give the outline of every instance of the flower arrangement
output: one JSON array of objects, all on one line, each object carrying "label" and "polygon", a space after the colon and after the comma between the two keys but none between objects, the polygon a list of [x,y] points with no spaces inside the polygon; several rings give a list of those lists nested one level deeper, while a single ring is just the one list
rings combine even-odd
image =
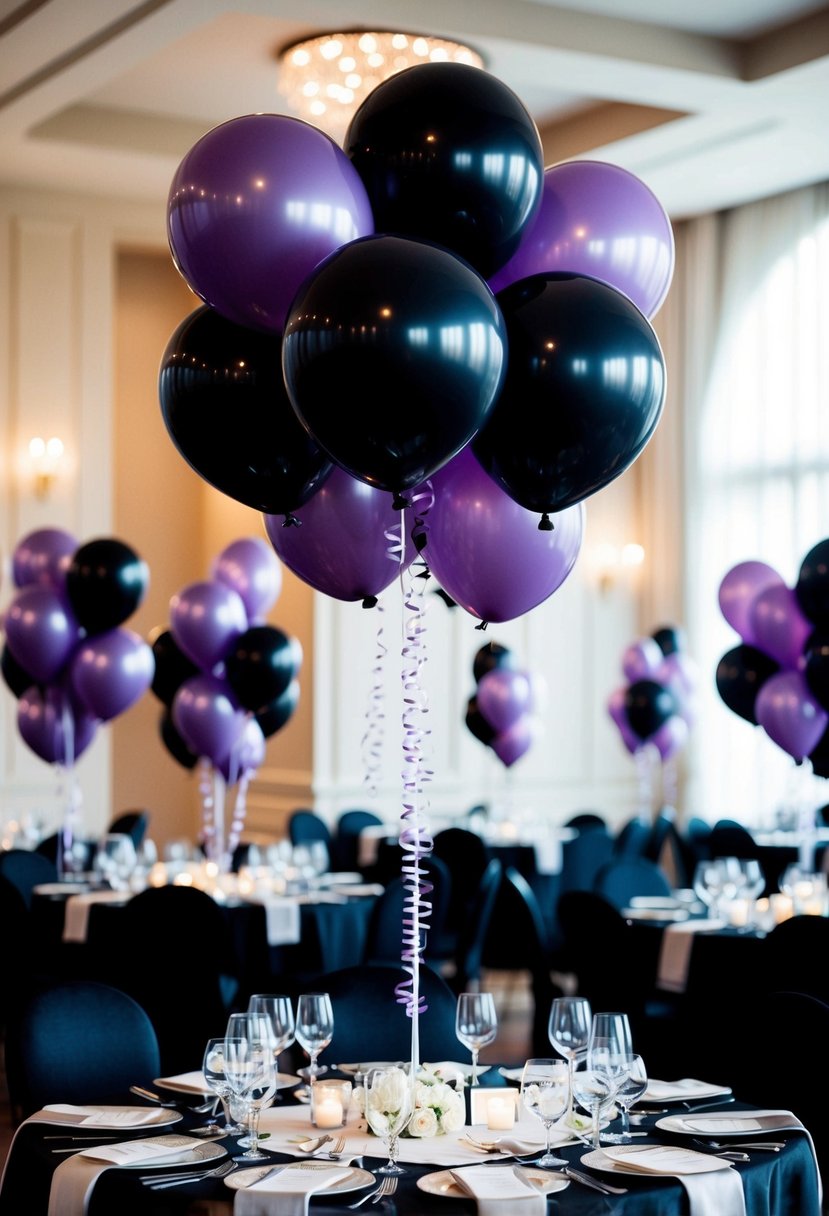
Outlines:
[{"label": "flower arrangement", "polygon": [[[402,1134],[409,1137],[425,1138],[457,1131],[465,1123],[465,1102],[462,1090],[463,1078],[454,1074],[451,1081],[443,1078],[436,1066],[422,1065],[414,1083],[414,1099],[412,1116]],[[372,1119],[369,1128],[376,1131],[381,1122],[376,1116],[384,1115],[391,1119],[400,1108],[402,1100],[402,1088],[411,1084],[409,1076],[403,1068],[390,1069],[379,1088],[375,1086],[371,1091]],[[358,1086],[352,1095],[361,1112],[365,1115],[366,1089]]]}]

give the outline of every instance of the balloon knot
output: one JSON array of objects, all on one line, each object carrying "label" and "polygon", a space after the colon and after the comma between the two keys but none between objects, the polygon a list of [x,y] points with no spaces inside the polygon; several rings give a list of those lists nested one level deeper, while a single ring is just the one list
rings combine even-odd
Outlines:
[{"label": "balloon knot", "polygon": [[409,500],[399,493],[395,492],[392,505],[394,510],[402,510],[410,506]]},{"label": "balloon knot", "polygon": [[488,625],[488,621],[482,621],[474,628],[478,631],[486,631]]},{"label": "balloon knot", "polygon": [[545,511],[538,525],[538,530],[545,531],[554,531],[554,525],[548,514]]},{"label": "balloon knot", "polygon": [[412,539],[415,545],[417,552],[421,553],[428,543],[428,536],[426,532],[415,529],[412,534]]},{"label": "balloon knot", "polygon": [[367,610],[376,606],[378,601],[376,596],[365,596],[362,602],[362,607]]},{"label": "balloon knot", "polygon": [[302,526],[301,521],[289,512],[285,517],[282,523],[282,527],[298,527]]}]

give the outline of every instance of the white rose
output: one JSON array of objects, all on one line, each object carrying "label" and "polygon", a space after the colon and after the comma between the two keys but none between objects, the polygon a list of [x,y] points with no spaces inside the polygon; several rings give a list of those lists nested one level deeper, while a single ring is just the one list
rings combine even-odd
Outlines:
[{"label": "white rose", "polygon": [[438,1121],[434,1111],[430,1106],[416,1109],[408,1125],[407,1132],[412,1137],[430,1137],[436,1135],[438,1130]]},{"label": "white rose", "polygon": [[465,1106],[463,1100],[457,1095],[455,1095],[456,1101],[444,1109],[441,1121],[442,1130],[449,1133],[457,1131],[465,1124]]}]

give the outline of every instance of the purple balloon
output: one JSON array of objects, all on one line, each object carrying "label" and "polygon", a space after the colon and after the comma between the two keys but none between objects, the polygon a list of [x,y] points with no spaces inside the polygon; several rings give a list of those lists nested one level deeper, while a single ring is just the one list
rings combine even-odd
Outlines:
[{"label": "purple balloon", "polygon": [[486,722],[498,733],[503,732],[521,717],[530,712],[532,705],[532,687],[528,673],[505,668],[495,668],[480,679],[477,689],[477,707]]},{"label": "purple balloon", "polygon": [[668,686],[680,701],[693,695],[697,690],[699,683],[699,671],[696,663],[688,656],[679,652],[675,652],[663,657],[652,678],[658,683]]},{"label": "purple balloon", "polygon": [[665,720],[648,741],[656,747],[663,761],[669,760],[681,750],[687,743],[690,731],[687,720],[682,716],[674,715]]},{"label": "purple balloon", "polygon": [[721,581],[718,591],[718,601],[723,616],[736,631],[744,642],[750,645],[757,645],[750,619],[752,602],[760,592],[771,586],[785,586],[785,582],[778,572],[766,563],[759,561],[746,561],[737,564],[728,571]]},{"label": "purple balloon", "polygon": [[495,293],[512,283],[538,273],[567,272],[591,276],[623,292],[650,319],[662,305],[672,280],[675,256],[674,236],[668,215],[651,190],[636,176],[616,165],[592,160],[577,160],[551,166],[545,170],[541,209],[524,234],[515,255],[488,282]]},{"label": "purple balloon", "polygon": [[227,761],[233,749],[238,746],[247,720],[244,710],[239,706],[226,682],[214,676],[204,674],[191,678],[183,683],[176,693],[171,706],[173,722],[185,743],[194,754],[208,758],[214,765],[220,766]]},{"label": "purple balloon", "polygon": [[205,671],[210,671],[224,658],[235,641],[249,626],[245,605],[239,593],[216,581],[201,581],[189,585],[172,597],[170,604],[170,630],[176,643],[185,655]]},{"label": "purple balloon", "polygon": [[231,119],[208,131],[185,155],[173,178],[168,197],[167,233],[175,264],[194,292],[218,312],[236,323],[258,330],[281,332],[297,288],[322,260],[348,242],[374,232],[374,222],[366,188],[350,160],[331,138],[312,125],[282,114],[250,114]]},{"label": "purple balloon", "polygon": [[551,596],[569,576],[581,548],[584,522],[583,502],[553,515],[554,530],[540,531],[538,514],[522,507],[487,475],[470,449],[465,448],[430,479],[435,493],[435,502],[427,517],[428,539],[425,554],[430,569],[448,595],[472,615],[489,622],[503,622],[521,616]]},{"label": "purple balloon", "polygon": [[643,745],[643,741],[632,729],[628,720],[626,709],[626,701],[627,687],[621,687],[613,691],[608,700],[607,705],[608,713],[619,731],[623,744],[629,753],[633,754]]},{"label": "purple balloon", "polygon": [[773,584],[760,591],[752,601],[749,612],[749,620],[756,647],[768,654],[784,667],[796,667],[803,654],[806,642],[814,630],[814,625],[802,613],[795,592],[784,585]]},{"label": "purple balloon", "polygon": [[111,720],[134,704],[150,687],[155,670],[155,660],[152,648],[136,633],[126,628],[117,628],[88,638],[81,644],[72,659],[70,669],[72,687],[79,700],[88,711],[101,721]]},{"label": "purple balloon", "polygon": [[509,726],[495,736],[490,745],[492,749],[506,767],[510,767],[526,753],[534,741],[538,732],[537,723],[531,715],[522,715]]},{"label": "purple balloon", "polygon": [[663,653],[657,642],[652,638],[648,637],[631,644],[625,649],[622,659],[622,668],[625,678],[632,683],[644,679],[656,679],[655,675],[664,657]]},{"label": "purple balloon", "polygon": [[251,717],[246,721],[237,744],[231,751],[225,760],[216,765],[227,783],[232,785],[239,781],[246,771],[258,769],[265,759],[266,739],[261,727],[255,718]]},{"label": "purple balloon", "polygon": [[[294,513],[302,527],[283,527],[282,516],[264,515],[266,532],[276,552],[288,568],[310,586],[336,599],[353,601],[375,597],[396,578],[400,570],[399,542],[386,536],[391,528],[399,538],[400,511],[394,510],[392,495],[358,480],[337,466],[320,489]],[[406,508],[406,546],[403,568],[407,568],[417,555],[411,537],[411,508]]]},{"label": "purple balloon", "polygon": [[218,556],[211,567],[211,577],[238,593],[242,599],[251,624],[261,621],[268,610],[275,604],[282,588],[282,571],[281,566],[271,546],[261,537],[247,537],[232,542]]},{"label": "purple balloon", "polygon": [[14,584],[19,588],[32,584],[52,587],[59,590],[64,587],[66,573],[79,542],[69,533],[59,528],[46,528],[31,532],[18,543],[12,555],[12,571]]},{"label": "purple balloon", "polygon": [[96,717],[74,707],[70,696],[60,687],[39,688],[33,686],[21,696],[17,708],[17,724],[22,739],[33,752],[46,762],[70,766],[80,757],[95,737],[97,726]]},{"label": "purple balloon", "polygon": [[80,637],[78,623],[63,597],[52,587],[33,584],[25,587],[18,592],[7,610],[4,621],[7,643],[12,656],[39,684],[51,683],[60,673],[69,659]]},{"label": "purple balloon", "polygon": [[757,722],[774,742],[799,763],[816,747],[829,723],[829,715],[812,696],[803,674],[796,671],[781,671],[769,677],[761,687],[755,701],[755,714]]}]

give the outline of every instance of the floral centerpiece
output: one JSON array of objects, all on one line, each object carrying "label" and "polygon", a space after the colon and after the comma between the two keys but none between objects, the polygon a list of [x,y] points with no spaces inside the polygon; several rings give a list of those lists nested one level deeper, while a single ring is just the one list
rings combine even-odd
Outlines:
[{"label": "floral centerpiece", "polygon": [[[457,1131],[465,1124],[465,1105],[462,1076],[453,1074],[451,1079],[445,1079],[437,1067],[424,1064],[419,1069],[414,1083],[412,1115],[401,1135],[410,1137],[425,1138]],[[404,1068],[390,1069],[382,1085],[372,1089],[370,1099],[375,1117],[372,1121],[378,1127],[377,1113],[391,1115],[400,1109],[401,1087],[409,1087],[411,1078]],[[354,1100],[365,1116],[366,1088],[358,1087],[354,1092]]]}]

